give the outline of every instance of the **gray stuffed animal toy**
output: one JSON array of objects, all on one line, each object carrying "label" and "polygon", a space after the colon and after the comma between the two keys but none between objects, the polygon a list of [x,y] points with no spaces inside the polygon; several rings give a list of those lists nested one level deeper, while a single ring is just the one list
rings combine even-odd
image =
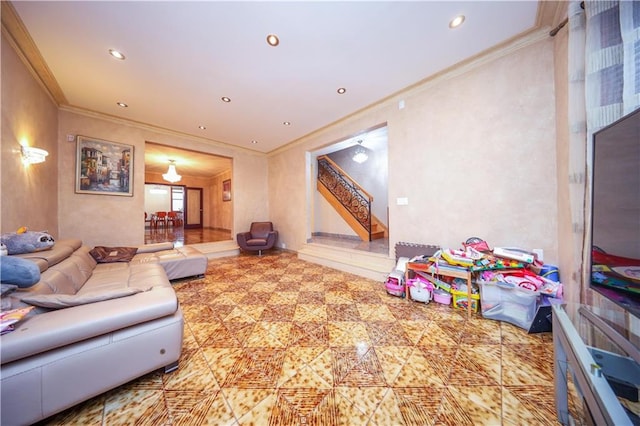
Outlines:
[{"label": "gray stuffed animal toy", "polygon": [[28,231],[23,227],[14,233],[1,234],[0,239],[1,243],[5,245],[9,255],[35,252],[49,249],[53,247],[55,243],[54,239],[48,232]]}]

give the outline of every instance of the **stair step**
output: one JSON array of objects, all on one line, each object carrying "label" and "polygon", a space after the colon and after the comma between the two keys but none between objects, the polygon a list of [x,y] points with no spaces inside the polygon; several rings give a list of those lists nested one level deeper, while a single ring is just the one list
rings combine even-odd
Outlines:
[{"label": "stair step", "polygon": [[374,240],[384,238],[385,234],[385,232],[383,231],[379,231],[377,232],[372,232],[371,235],[371,239]]}]

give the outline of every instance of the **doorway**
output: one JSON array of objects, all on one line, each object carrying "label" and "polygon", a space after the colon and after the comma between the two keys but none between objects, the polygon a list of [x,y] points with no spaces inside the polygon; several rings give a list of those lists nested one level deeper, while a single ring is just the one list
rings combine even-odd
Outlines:
[{"label": "doorway", "polygon": [[[316,151],[308,153],[307,164],[308,217],[313,218],[307,222],[307,242],[384,254],[389,254],[389,244],[388,229],[389,225],[388,210],[388,131],[386,122],[336,142]],[[377,219],[383,230],[385,227],[384,237],[367,241],[357,234],[349,222],[340,215],[332,204],[317,189],[318,157],[328,157],[335,166],[336,173],[347,176],[371,197],[369,215]]]},{"label": "doorway", "polygon": [[[193,244],[232,240],[233,214],[232,202],[223,202],[222,191],[223,182],[232,178],[232,158],[155,143],[148,140],[145,144],[145,182],[150,185],[179,188],[173,191],[171,205],[166,209],[177,210],[182,205],[184,225],[182,229],[184,236],[174,234],[174,243]],[[164,175],[168,170],[169,164],[173,164],[179,177],[178,181],[172,184],[165,180]],[[145,211],[149,211],[146,200],[149,194],[145,193]],[[145,240],[151,237],[145,228]],[[171,241],[171,235],[167,235],[163,241]]]},{"label": "doorway", "polygon": [[189,229],[202,228],[203,214],[203,200],[202,195],[203,191],[202,188],[186,188],[186,201],[185,228]]}]

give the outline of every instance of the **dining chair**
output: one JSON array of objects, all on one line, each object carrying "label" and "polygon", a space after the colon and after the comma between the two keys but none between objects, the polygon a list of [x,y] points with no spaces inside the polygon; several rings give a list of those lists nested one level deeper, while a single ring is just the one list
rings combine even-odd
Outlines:
[{"label": "dining chair", "polygon": [[165,211],[159,211],[155,213],[155,227],[157,228],[160,223],[165,229],[167,226],[167,212]]}]

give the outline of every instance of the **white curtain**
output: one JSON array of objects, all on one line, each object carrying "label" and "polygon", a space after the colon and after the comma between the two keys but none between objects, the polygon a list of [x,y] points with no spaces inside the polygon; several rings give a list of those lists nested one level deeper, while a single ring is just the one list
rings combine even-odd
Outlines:
[{"label": "white curtain", "polygon": [[[568,154],[569,158],[568,175],[572,233],[572,271],[563,272],[565,286],[569,285],[574,288],[580,288],[582,281],[583,249],[585,226],[585,213],[586,139],[585,82],[585,57],[586,19],[580,1],[572,1],[569,5],[568,17],[569,21],[568,70],[569,86],[569,141]],[[581,302],[582,296],[576,292],[571,292],[575,302]]]},{"label": "white curtain", "polygon": [[585,5],[586,17],[586,98],[587,126],[589,135],[612,123],[638,107],[640,98],[640,1],[586,1]]},{"label": "white curtain", "polygon": [[[592,168],[592,141],[594,133],[617,120],[640,106],[640,1],[616,1],[572,1],[569,7],[569,117],[570,124],[569,153],[569,173],[570,201],[573,232],[573,276],[580,277],[582,283],[588,283],[591,275],[584,267],[590,255],[590,215],[590,179]],[[581,301],[585,301],[588,285],[582,287]]]}]

